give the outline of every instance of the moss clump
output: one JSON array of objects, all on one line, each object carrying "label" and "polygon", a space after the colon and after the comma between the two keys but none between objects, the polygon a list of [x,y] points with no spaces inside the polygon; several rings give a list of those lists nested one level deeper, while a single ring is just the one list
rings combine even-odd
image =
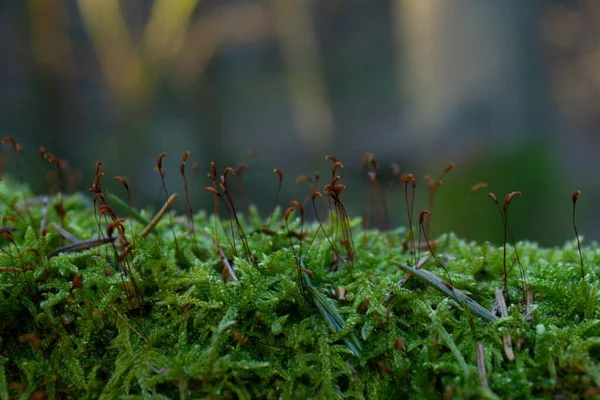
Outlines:
[{"label": "moss clump", "polygon": [[[156,228],[157,236],[137,237],[144,226],[135,221],[133,236],[127,219],[124,233],[135,248],[122,258],[123,249],[109,244],[78,251],[53,252],[69,244],[51,224],[63,220],[63,228],[82,241],[106,234],[107,220],[85,195],[63,197],[64,214],[55,212],[58,199],[51,199],[46,218],[47,235],[38,235],[45,205],[30,201],[25,213],[22,189],[6,181],[0,185],[0,214],[4,220],[0,268],[0,398],[243,398],[439,398],[442,393],[460,398],[594,397],[600,393],[600,324],[597,299],[600,251],[596,245],[583,248],[587,275],[582,281],[576,242],[548,250],[526,241],[517,245],[534,298],[531,318],[524,318],[522,285],[517,271],[510,274],[508,317],[488,322],[469,313],[462,304],[414,278],[399,289],[396,284],[406,274],[394,265],[394,261],[406,262],[411,256],[403,251],[407,233],[401,229],[384,232],[362,230],[357,219],[350,222],[356,254],[352,276],[342,264],[331,272],[334,255],[331,242],[312,224],[303,227],[313,241],[305,240],[302,262],[312,273],[310,290],[301,290],[297,268],[298,242],[292,248],[281,216],[275,216],[271,225],[276,234],[267,237],[261,229],[267,222],[252,211],[240,219],[252,256],[245,257],[239,237],[234,251],[229,224],[218,225],[223,253],[229,257],[238,280],[223,279],[223,264],[215,247],[214,220],[203,213],[195,215],[195,243],[185,217],[163,218]],[[450,234],[437,238],[453,285],[489,311],[494,307],[494,290],[503,286],[503,250],[488,244],[467,243]],[[477,343],[483,344],[489,388],[483,383],[476,360]],[[503,341],[505,334],[511,336],[516,360],[507,361]],[[327,318],[327,309],[335,310],[345,323],[336,330]],[[445,276],[432,260],[423,269]],[[300,220],[290,220],[290,229],[299,231]],[[323,229],[331,234],[334,230],[328,222]],[[315,294],[325,303],[315,304]],[[173,229],[179,251],[176,255]],[[361,350],[353,349],[354,338]]]}]

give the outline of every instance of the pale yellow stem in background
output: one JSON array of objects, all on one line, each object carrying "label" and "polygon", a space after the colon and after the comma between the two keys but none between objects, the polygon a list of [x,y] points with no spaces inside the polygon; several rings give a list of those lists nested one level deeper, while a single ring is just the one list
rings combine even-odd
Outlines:
[{"label": "pale yellow stem in background", "polygon": [[141,237],[146,237],[156,226],[164,216],[169,210],[178,197],[178,194],[174,193],[167,200],[163,206],[150,222],[143,230],[140,234]]},{"label": "pale yellow stem in background", "polygon": [[171,58],[179,52],[183,45],[191,18],[200,0],[156,0],[152,9],[150,18],[145,29],[144,41],[144,49],[148,58],[156,61],[163,62]]},{"label": "pale yellow stem in background", "polygon": [[145,97],[149,85],[143,63],[134,43],[121,11],[118,0],[78,0],[78,6],[97,53],[99,62],[106,77],[109,87],[120,101],[136,103]]},{"label": "pale yellow stem in background", "polygon": [[394,0],[392,7],[392,14],[394,34],[393,43],[395,53],[399,91],[403,95],[408,94],[408,103],[414,108],[411,113],[422,124],[428,126],[427,122],[421,121],[433,121],[437,120],[436,114],[440,111],[438,105],[439,101],[435,97],[441,95],[442,88],[437,88],[440,64],[441,60],[437,59],[440,52],[437,47],[441,42],[436,39],[437,34],[436,25],[437,19],[436,14],[442,7],[437,0],[420,0],[416,1],[404,0]]},{"label": "pale yellow stem in background", "polygon": [[306,145],[315,149],[333,141],[333,120],[329,104],[327,100],[322,69],[320,64],[318,46],[313,24],[310,13],[312,1],[281,0],[269,0],[273,11],[275,31],[279,42],[288,79],[294,122],[300,136]]}]

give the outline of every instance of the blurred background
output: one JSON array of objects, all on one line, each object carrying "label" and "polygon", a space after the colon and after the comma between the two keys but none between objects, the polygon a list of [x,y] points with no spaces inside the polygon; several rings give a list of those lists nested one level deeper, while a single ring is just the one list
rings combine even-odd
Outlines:
[{"label": "blurred background", "polygon": [[[377,160],[382,186],[388,194],[388,208],[393,226],[406,223],[403,186],[394,181],[391,163],[417,176],[417,211],[428,205],[425,175],[438,177],[448,163],[456,163],[435,197],[435,233],[451,230],[478,240],[502,241],[502,222],[486,192],[495,192],[499,198],[516,189],[524,193],[511,205],[510,218],[516,238],[535,240],[544,245],[559,245],[573,238],[571,193],[579,188],[583,193],[578,202],[579,230],[588,241],[600,239],[600,158],[600,3],[596,1],[519,0],[495,1],[457,0],[323,0],[319,1],[261,0],[9,0],[0,3],[0,133],[12,136],[22,144],[29,167],[24,167],[25,178],[39,193],[45,190],[40,175],[52,169],[37,156],[40,145],[70,163],[72,188],[85,189],[91,185],[95,161],[104,161],[107,186],[126,196],[111,177],[118,174],[128,178],[135,205],[157,204],[161,198],[156,158],[161,151],[168,153],[163,161],[169,191],[182,192],[179,165],[183,152],[189,150],[188,175],[195,208],[211,209],[212,197],[203,191],[211,160],[220,168],[246,163],[242,179],[247,198],[267,214],[272,208],[277,187],[276,167],[285,173],[280,204],[307,194],[307,184],[296,184],[296,175],[322,171],[321,187],[329,176],[332,163],[323,159],[331,153],[343,162],[347,206],[354,216],[365,213],[369,179],[361,164],[364,153],[371,152]],[[463,211],[471,186],[487,181],[488,187],[469,198],[468,228]],[[14,162],[7,163],[5,173],[15,175]],[[10,149],[5,146],[4,155],[12,161]]]}]

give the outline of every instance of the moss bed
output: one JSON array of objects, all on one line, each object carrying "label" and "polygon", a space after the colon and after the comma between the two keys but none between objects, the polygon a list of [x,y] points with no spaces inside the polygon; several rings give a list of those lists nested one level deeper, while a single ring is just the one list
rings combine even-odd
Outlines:
[{"label": "moss bed", "polygon": [[[591,244],[582,248],[586,276],[582,280],[580,260],[575,239],[560,248],[541,248],[533,242],[518,242],[516,247],[530,288],[531,304],[526,307],[523,285],[512,246],[508,247],[507,317],[499,315],[495,294],[504,284],[504,248],[485,243],[467,242],[449,233],[432,239],[434,251],[449,273],[432,257],[421,268],[452,282],[450,296],[415,276],[399,288],[398,282],[407,274],[398,264],[415,265],[407,229],[364,230],[358,218],[349,220],[355,255],[351,270],[347,252],[340,244],[340,217],[323,214],[323,229],[315,222],[302,224],[299,211],[288,215],[289,231],[282,212],[262,218],[253,208],[238,215],[240,226],[230,224],[226,216],[217,225],[220,251],[216,248],[214,216],[203,211],[194,215],[194,236],[185,215],[165,215],[150,234],[140,235],[154,213],[142,210],[136,219],[107,199],[112,212],[100,209],[89,194],[49,196],[47,205],[13,180],[0,182],[0,213],[3,219],[0,283],[0,399],[128,398],[283,398],[598,398],[600,391],[600,325],[597,293],[600,270],[600,247]],[[489,312],[492,318],[481,318],[468,307],[466,296]],[[420,258],[430,254],[421,240]],[[508,356],[507,341],[513,344],[514,359]],[[99,239],[104,245],[86,245],[90,239]],[[228,258],[231,271],[226,270],[221,254]],[[483,363],[477,361],[478,347],[483,351]]]}]

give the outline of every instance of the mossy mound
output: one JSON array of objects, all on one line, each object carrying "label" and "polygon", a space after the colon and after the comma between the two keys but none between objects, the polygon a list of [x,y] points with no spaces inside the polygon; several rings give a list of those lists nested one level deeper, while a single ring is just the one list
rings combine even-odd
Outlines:
[{"label": "mossy mound", "polygon": [[[313,295],[300,287],[296,261],[300,246],[297,239],[290,240],[281,215],[274,215],[270,236],[260,229],[269,222],[252,211],[240,219],[251,254],[246,257],[238,232],[225,221],[218,224],[221,249],[229,257],[237,280],[228,279],[215,246],[214,220],[203,212],[194,216],[195,241],[185,217],[163,218],[156,228],[157,235],[141,236],[142,224],[126,219],[122,224],[133,248],[122,258],[124,248],[110,243],[80,251],[54,252],[70,244],[52,223],[60,224],[80,242],[99,237],[99,224],[104,237],[110,219],[100,214],[86,195],[65,196],[57,212],[58,198],[51,199],[46,216],[47,235],[38,234],[45,204],[30,201],[25,208],[22,189],[5,181],[0,186],[0,215],[4,218],[0,271],[0,398],[342,398],[439,398],[442,394],[456,398],[551,398],[556,395],[574,398],[599,396],[600,390],[600,324],[597,293],[600,270],[600,250],[596,245],[583,247],[586,276],[582,281],[576,242],[568,243],[562,248],[545,249],[527,241],[516,244],[534,300],[526,318],[522,282],[516,265],[509,275],[509,315],[490,322],[471,314],[457,298],[450,298],[415,278],[400,288],[396,284],[406,275],[393,262],[407,263],[413,258],[406,249],[406,230],[364,231],[357,220],[350,221],[356,254],[352,271],[333,257],[336,235],[330,220],[324,226],[328,239],[315,224],[304,226],[302,261],[311,276]],[[488,310],[494,309],[496,288],[503,288],[503,249],[487,244],[467,243],[452,235],[441,235],[436,252],[443,260],[455,287]],[[484,346],[486,376],[478,368],[476,347]],[[508,361],[503,337],[511,336],[516,359]],[[336,330],[326,314],[327,310],[338,312],[344,322]],[[446,275],[432,259],[422,267],[441,277]],[[300,232],[299,221],[290,217],[290,230]],[[236,236],[236,250],[232,249],[232,230]],[[509,268],[515,251],[509,250]]]}]

